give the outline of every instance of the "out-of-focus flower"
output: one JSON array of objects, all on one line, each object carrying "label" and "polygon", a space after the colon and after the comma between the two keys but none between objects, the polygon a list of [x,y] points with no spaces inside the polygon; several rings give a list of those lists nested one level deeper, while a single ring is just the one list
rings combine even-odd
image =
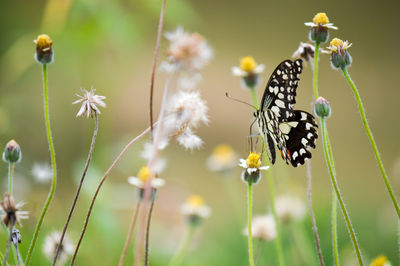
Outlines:
[{"label": "out-of-focus flower", "polygon": [[205,205],[203,197],[202,197],[198,195],[191,195],[181,207],[181,213],[185,216],[187,217],[188,221],[191,225],[196,225],[200,223],[204,218],[208,218],[211,214],[211,210],[209,206]]},{"label": "out-of-focus flower", "polygon": [[138,188],[139,190],[139,200],[142,200],[144,196],[144,190],[146,182],[151,178],[152,196],[153,199],[154,197],[157,189],[165,185],[165,180],[161,178],[160,178],[153,174],[148,166],[143,166],[139,171],[137,175],[137,178],[136,176],[132,176],[128,178],[128,183]]},{"label": "out-of-focus flower", "polygon": [[259,182],[261,175],[260,170],[265,170],[269,169],[269,166],[261,166],[260,154],[252,152],[251,152],[248,157],[247,159],[240,159],[239,162],[239,166],[244,168],[243,172],[242,173],[242,178],[243,182],[248,183],[256,184]]},{"label": "out-of-focus flower", "polygon": [[170,44],[166,54],[169,56],[168,62],[163,62],[162,67],[165,71],[170,72],[178,70],[194,71],[198,71],[208,63],[213,56],[213,51],[205,40],[200,34],[196,33],[189,33],[184,31],[183,27],[179,27],[173,32],[169,32],[165,34],[165,38],[169,40]]},{"label": "out-of-focus flower", "polygon": [[292,196],[286,195],[282,195],[278,197],[277,197],[275,201],[275,208],[278,216],[281,221],[283,221],[288,222],[286,221],[300,220],[304,218],[306,210],[306,208],[303,202],[300,198]]},{"label": "out-of-focus flower", "polygon": [[370,266],[390,266],[392,265],[385,255],[381,255],[375,258],[371,261]]},{"label": "out-of-focus flower", "polygon": [[217,146],[216,146],[213,151],[212,153],[207,159],[206,163],[208,168],[212,171],[219,172],[223,172],[228,171],[236,167],[238,157],[236,153],[231,146],[225,144],[221,144]]},{"label": "out-of-focus flower", "polygon": [[[154,144],[149,142],[148,142],[144,144],[144,147],[141,153],[140,156],[148,161],[153,160],[151,168],[153,173],[160,174],[165,169],[167,162],[164,158],[160,157],[159,155],[155,156],[156,149],[154,149]],[[168,143],[168,139],[165,138],[158,146],[158,150],[161,150],[165,148],[165,147]]]},{"label": "out-of-focus flower", "polygon": [[[265,241],[270,241],[275,239],[277,235],[276,225],[273,216],[270,214],[262,216],[255,216],[252,222],[251,228],[252,230],[252,237],[258,239]],[[248,228],[247,228],[242,232],[246,235],[248,235]]]},{"label": "out-of-focus flower", "polygon": [[319,97],[314,103],[314,112],[318,117],[323,118],[329,118],[331,114],[331,108],[329,102],[324,98],[323,97]]},{"label": "out-of-focus flower", "polygon": [[257,64],[253,57],[251,56],[245,56],[247,57],[242,57],[240,60],[240,67],[236,66],[232,67],[232,74],[235,76],[241,77],[243,82],[244,87],[251,89],[258,85],[259,81],[259,74],[263,72],[265,68],[266,67],[262,64]]},{"label": "out-of-focus flower", "polygon": [[305,25],[311,27],[309,38],[311,41],[316,42],[323,43],[327,41],[329,37],[328,29],[333,29],[337,30],[338,28],[331,23],[330,23],[326,13],[317,13],[314,17],[313,22],[306,22]]},{"label": "out-of-focus flower", "polygon": [[20,221],[23,219],[27,219],[30,217],[28,216],[29,212],[27,211],[23,211],[19,209],[25,204],[21,202],[15,204],[14,198],[8,193],[5,193],[4,199],[3,200],[0,204],[2,213],[1,213],[4,224],[8,227],[11,222],[16,224],[21,225]]},{"label": "out-of-focus flower", "polygon": [[92,88],[90,91],[84,90],[86,89],[81,89],[83,95],[77,95],[80,99],[77,100],[72,103],[75,104],[81,103],[81,107],[76,116],[86,116],[87,118],[96,116],[95,115],[95,114],[99,114],[101,113],[98,107],[97,106],[105,107],[107,105],[102,101],[107,97],[103,96],[97,95],[95,93],[96,90]]},{"label": "out-of-focus flower", "polygon": [[52,49],[52,45],[53,43],[51,39],[48,35],[44,34],[40,34],[34,42],[36,45],[36,51],[34,55],[35,60],[39,63],[42,64],[49,64],[53,62],[54,58],[54,54]]},{"label": "out-of-focus flower", "polygon": [[[49,260],[53,260],[56,254],[58,246],[59,243],[61,238],[61,233],[59,232],[55,231],[51,233],[45,238],[45,239],[43,247],[43,251],[45,255]],[[64,265],[70,256],[73,254],[74,250],[74,246],[73,244],[67,235],[65,235],[63,241],[62,245],[61,245],[58,257],[57,265]]]},{"label": "out-of-focus flower", "polygon": [[344,41],[344,43],[341,39],[335,38],[330,42],[330,46],[327,48],[330,52],[331,56],[331,64],[334,69],[339,69],[350,66],[352,62],[352,58],[348,51],[347,50],[353,45],[347,41]]},{"label": "out-of-focus flower", "polygon": [[307,62],[312,62],[312,61],[314,58],[315,47],[311,44],[310,43],[306,43],[300,42],[300,44],[297,50],[293,53],[292,58],[298,58],[302,59]]},{"label": "out-of-focus flower", "polygon": [[40,163],[35,163],[33,166],[31,173],[37,181],[43,183],[51,180],[52,176],[52,170],[49,164],[45,163],[39,164]]},{"label": "out-of-focus flower", "polygon": [[2,157],[4,162],[11,163],[18,163],[21,161],[22,157],[21,150],[19,145],[15,140],[11,140],[6,144]]}]

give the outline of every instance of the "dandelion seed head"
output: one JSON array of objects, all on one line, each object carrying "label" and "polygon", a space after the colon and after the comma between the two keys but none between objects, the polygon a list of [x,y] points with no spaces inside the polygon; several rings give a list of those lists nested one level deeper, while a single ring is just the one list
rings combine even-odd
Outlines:
[{"label": "dandelion seed head", "polygon": [[[51,260],[55,257],[59,243],[61,239],[61,233],[56,231],[52,231],[49,235],[46,236],[43,247],[43,252],[48,259]],[[73,254],[74,250],[74,246],[68,235],[65,235],[60,250],[58,257],[57,265],[64,265],[70,256]]]},{"label": "dandelion seed head", "polygon": [[41,164],[37,163],[35,163],[32,168],[31,172],[35,179],[40,182],[46,182],[51,180],[52,176],[52,170],[49,164],[45,163]]},{"label": "dandelion seed head", "polygon": [[94,115],[97,114],[101,114],[100,110],[98,106],[102,107],[106,107],[106,105],[103,100],[107,98],[104,96],[96,95],[95,92],[96,90],[92,88],[90,91],[83,89],[81,89],[83,95],[77,95],[80,99],[77,100],[72,103],[75,104],[81,103],[81,107],[76,116],[86,116],[87,118],[96,116]]},{"label": "dandelion seed head", "polygon": [[[251,227],[252,231],[252,237],[258,239],[265,241],[271,241],[275,239],[277,235],[276,225],[273,216],[270,214],[262,216],[255,216],[253,219]],[[247,228],[242,232],[246,235],[248,235],[248,228]]]},{"label": "dandelion seed head", "polygon": [[306,208],[304,202],[299,198],[294,196],[288,195],[282,195],[278,197],[277,197],[275,201],[275,206],[279,219],[285,222],[302,220],[304,217],[306,212]]},{"label": "dandelion seed head", "polygon": [[300,58],[306,60],[304,61],[309,61],[314,58],[315,47],[311,44],[310,43],[306,43],[300,42],[300,44],[297,50],[293,53],[292,58]]},{"label": "dandelion seed head", "polygon": [[2,202],[0,202],[1,210],[1,215],[4,223],[7,227],[9,225],[11,221],[15,222],[19,225],[21,225],[21,220],[24,219],[28,219],[29,217],[29,212],[27,211],[22,211],[21,208],[23,207],[24,203],[20,202],[16,204],[15,203],[14,199],[9,193],[5,193],[5,194],[4,198]]}]

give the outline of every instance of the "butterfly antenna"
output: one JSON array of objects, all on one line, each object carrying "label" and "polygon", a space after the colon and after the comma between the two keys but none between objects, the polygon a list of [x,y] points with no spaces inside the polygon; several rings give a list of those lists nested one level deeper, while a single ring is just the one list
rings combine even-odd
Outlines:
[{"label": "butterfly antenna", "polygon": [[237,102],[239,102],[247,105],[250,106],[256,110],[258,109],[254,106],[248,103],[232,97],[230,96],[229,95],[227,91],[226,93],[226,97]]}]

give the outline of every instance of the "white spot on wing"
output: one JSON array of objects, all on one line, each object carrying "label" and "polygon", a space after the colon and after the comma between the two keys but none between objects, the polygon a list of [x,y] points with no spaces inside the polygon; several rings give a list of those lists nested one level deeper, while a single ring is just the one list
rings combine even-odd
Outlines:
[{"label": "white spot on wing", "polygon": [[310,129],[312,126],[312,124],[307,122],[306,125],[306,129],[309,130],[310,130]]},{"label": "white spot on wing", "polygon": [[303,148],[301,148],[299,152],[300,154],[301,155],[306,153],[306,150]]},{"label": "white spot on wing", "polygon": [[284,102],[281,100],[275,100],[275,104],[279,107],[284,108],[285,106]]},{"label": "white spot on wing", "polygon": [[295,158],[298,157],[298,154],[296,150],[292,155],[293,160],[297,159]]},{"label": "white spot on wing", "polygon": [[301,112],[301,120],[306,120],[307,118],[307,114],[303,112]]},{"label": "white spot on wing", "polygon": [[307,138],[310,139],[314,136],[313,135],[310,131],[307,135]]},{"label": "white spot on wing", "polygon": [[301,142],[305,147],[307,145],[308,141],[306,138],[302,138]]}]

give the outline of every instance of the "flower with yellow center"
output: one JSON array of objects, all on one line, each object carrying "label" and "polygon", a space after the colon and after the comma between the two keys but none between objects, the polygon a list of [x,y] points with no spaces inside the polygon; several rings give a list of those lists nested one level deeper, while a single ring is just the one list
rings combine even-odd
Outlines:
[{"label": "flower with yellow center", "polygon": [[269,166],[261,166],[260,154],[252,152],[251,151],[247,159],[240,159],[240,161],[239,166],[244,168],[244,170],[242,174],[242,180],[247,183],[248,182],[255,183],[255,185],[259,181],[261,174],[260,175],[260,170],[265,170],[269,169]]},{"label": "flower with yellow center", "polygon": [[165,180],[157,177],[153,174],[148,166],[143,166],[139,171],[137,175],[138,176],[132,176],[128,178],[128,183],[141,189],[143,189],[147,181],[151,178],[151,184],[152,188],[156,189],[161,187],[165,184]]},{"label": "flower with yellow center", "polygon": [[44,34],[40,34],[34,42],[36,45],[36,51],[34,57],[38,63],[43,64],[47,64],[52,63],[54,58],[54,54],[52,48],[53,43],[51,39],[48,35]]},{"label": "flower with yellow center", "polygon": [[352,46],[352,44],[347,41],[342,41],[342,40],[338,38],[335,38],[330,42],[330,46],[327,48],[330,52],[330,54],[335,53],[342,53],[346,50]]},{"label": "flower with yellow center", "polygon": [[382,255],[379,256],[372,260],[372,263],[371,261],[370,266],[390,266],[392,265],[388,260],[386,256]]},{"label": "flower with yellow center", "polygon": [[348,51],[348,49],[352,44],[347,41],[344,41],[344,43],[341,39],[335,38],[330,42],[330,46],[326,49],[328,49],[331,56],[330,60],[331,62],[331,66],[335,69],[343,69],[351,65],[352,61],[352,57]]},{"label": "flower with yellow center", "polygon": [[192,195],[190,196],[189,196],[185,203],[181,205],[181,213],[186,216],[193,218],[193,217],[200,218],[205,218],[209,217],[211,213],[211,209],[206,205],[204,203],[204,198],[199,195]]},{"label": "flower with yellow center", "polygon": [[313,22],[306,22],[305,25],[308,26],[315,28],[320,27],[324,28],[333,29],[337,30],[338,28],[335,26],[333,26],[333,23],[330,23],[326,13],[320,12],[315,15],[313,19]]},{"label": "flower with yellow center", "polygon": [[251,56],[245,56],[240,59],[240,67],[236,66],[232,67],[232,73],[234,76],[238,76],[243,78],[257,75],[264,71],[265,67],[263,64],[257,64],[253,57]]},{"label": "flower with yellow center", "polygon": [[217,146],[216,146],[213,151],[211,155],[208,157],[207,161],[207,165],[210,170],[218,172],[230,170],[236,166],[237,156],[236,152],[235,152],[231,146],[225,144],[221,144]]},{"label": "flower with yellow center", "polygon": [[36,40],[34,40],[35,45],[36,43],[37,48],[41,50],[43,52],[45,52],[51,49],[53,43],[50,37],[46,34],[42,34],[38,36]]}]

